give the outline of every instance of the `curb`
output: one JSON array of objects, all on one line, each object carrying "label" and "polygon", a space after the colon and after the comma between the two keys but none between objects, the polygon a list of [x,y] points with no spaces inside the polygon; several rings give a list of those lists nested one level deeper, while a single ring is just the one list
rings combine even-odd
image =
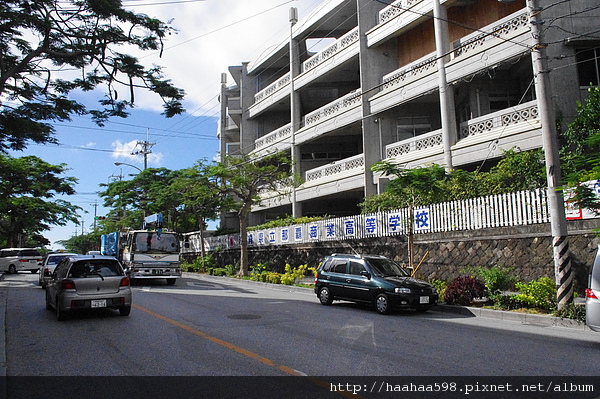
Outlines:
[{"label": "curb", "polygon": [[[431,309],[432,312],[448,313],[471,317],[478,317],[491,318],[528,324],[547,327],[555,327],[577,329],[581,331],[592,331],[585,323],[571,319],[566,319],[549,315],[530,314],[517,312],[487,309],[476,307],[448,305],[441,303]],[[308,292],[312,293],[312,288],[301,287],[267,283],[241,279],[233,279],[237,283],[244,283],[248,285],[257,284],[277,290],[292,292]],[[187,272],[182,272],[183,276],[189,278],[200,278],[200,276],[212,279],[231,279],[231,277],[214,276]]]}]

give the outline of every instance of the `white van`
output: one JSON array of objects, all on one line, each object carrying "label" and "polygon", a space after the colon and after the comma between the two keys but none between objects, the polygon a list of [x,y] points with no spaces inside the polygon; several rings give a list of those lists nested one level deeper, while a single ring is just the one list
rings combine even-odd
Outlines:
[{"label": "white van", "polygon": [[8,248],[4,249],[0,249],[0,272],[13,274],[22,271],[29,271],[32,273],[36,273],[41,266],[43,257],[37,249],[33,248]]},{"label": "white van", "polygon": [[586,324],[594,331],[600,332],[600,245],[594,261],[590,274],[588,287],[586,290]]}]

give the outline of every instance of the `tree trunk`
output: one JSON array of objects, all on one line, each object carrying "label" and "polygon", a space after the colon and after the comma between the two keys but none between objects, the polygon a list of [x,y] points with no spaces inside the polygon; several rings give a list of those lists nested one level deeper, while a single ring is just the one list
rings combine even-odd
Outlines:
[{"label": "tree trunk", "polygon": [[240,232],[240,268],[237,276],[247,276],[249,273],[249,260],[248,251],[247,228],[247,215],[244,211],[239,213]]}]

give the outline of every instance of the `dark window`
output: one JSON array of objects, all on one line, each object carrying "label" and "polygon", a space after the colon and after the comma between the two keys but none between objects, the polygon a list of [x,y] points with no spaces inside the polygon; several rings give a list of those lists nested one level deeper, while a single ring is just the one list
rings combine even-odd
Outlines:
[{"label": "dark window", "polygon": [[346,273],[346,260],[334,260],[332,266],[331,271],[337,273]]},{"label": "dark window", "polygon": [[94,277],[99,275],[104,277],[115,276],[119,276],[123,274],[122,270],[117,261],[103,260],[87,260],[75,262],[71,267],[69,273],[69,277],[76,278]]},{"label": "dark window", "polygon": [[584,87],[593,86],[597,86],[600,80],[600,48],[578,50],[576,53],[577,69],[578,73],[579,85]]},{"label": "dark window", "polygon": [[350,274],[355,275],[359,275],[365,270],[364,266],[360,263],[355,261],[350,261]]}]

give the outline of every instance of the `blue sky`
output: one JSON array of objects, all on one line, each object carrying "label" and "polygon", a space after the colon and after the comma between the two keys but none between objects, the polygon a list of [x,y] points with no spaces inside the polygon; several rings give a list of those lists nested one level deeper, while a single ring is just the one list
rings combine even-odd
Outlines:
[{"label": "blue sky", "polygon": [[[136,107],[128,118],[111,119],[102,129],[85,117],[74,117],[71,123],[60,123],[55,125],[60,145],[30,145],[24,152],[12,152],[11,156],[35,155],[52,164],[66,163],[69,169],[65,176],[75,176],[79,181],[76,186],[77,194],[66,199],[89,213],[82,213],[84,232],[88,232],[93,224],[94,204],[98,204],[96,213],[101,216],[107,211],[102,205],[102,199],[95,195],[101,183],[106,183],[122,174],[126,180],[138,170],[129,166],[115,166],[115,162],[124,162],[143,169],[143,157],[129,155],[137,141],[145,141],[148,133],[150,143],[154,141],[148,167],[163,167],[174,170],[190,167],[199,159],[215,159],[218,151],[217,130],[221,74],[230,66],[257,59],[271,47],[289,38],[289,7],[297,7],[301,20],[325,0],[255,0],[251,1],[229,0],[180,1],[174,0],[123,0],[123,5],[129,9],[168,21],[178,30],[178,34],[168,37],[162,58],[156,53],[133,53],[145,66],[161,65],[166,76],[187,93],[185,102],[186,114],[168,119],[161,115],[162,110],[159,97],[142,91],[136,91]],[[67,239],[75,234],[81,234],[82,227],[70,224],[64,227],[58,226],[43,234],[52,242],[52,249],[60,248],[55,241]],[[97,92],[79,98],[90,106],[103,93]],[[233,79],[228,75],[228,85],[233,84]]]}]

